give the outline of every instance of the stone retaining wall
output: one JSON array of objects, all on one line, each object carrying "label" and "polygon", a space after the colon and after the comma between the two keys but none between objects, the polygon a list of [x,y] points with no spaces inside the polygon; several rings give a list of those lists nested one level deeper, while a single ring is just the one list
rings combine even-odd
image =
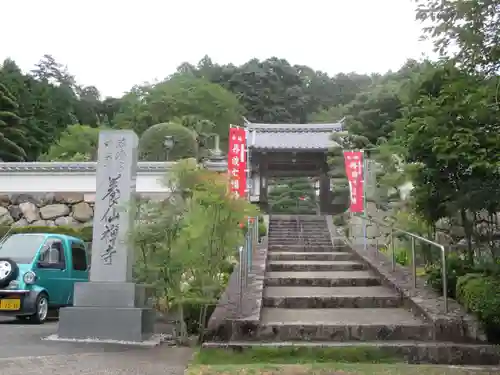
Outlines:
[{"label": "stone retaining wall", "polygon": [[0,195],[0,225],[29,226],[92,226],[94,211],[95,194],[69,193],[48,193],[46,194],[20,194]]}]

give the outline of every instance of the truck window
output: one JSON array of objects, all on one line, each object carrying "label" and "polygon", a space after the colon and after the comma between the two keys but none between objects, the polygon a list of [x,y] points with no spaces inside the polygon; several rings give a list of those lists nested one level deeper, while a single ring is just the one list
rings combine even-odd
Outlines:
[{"label": "truck window", "polygon": [[87,260],[86,251],[84,245],[80,243],[73,242],[71,245],[72,256],[73,262],[73,270],[82,271],[86,271],[87,269]]},{"label": "truck window", "polygon": [[59,239],[49,238],[44,245],[40,254],[39,261],[48,265],[65,266],[65,260],[64,247],[62,241]]}]

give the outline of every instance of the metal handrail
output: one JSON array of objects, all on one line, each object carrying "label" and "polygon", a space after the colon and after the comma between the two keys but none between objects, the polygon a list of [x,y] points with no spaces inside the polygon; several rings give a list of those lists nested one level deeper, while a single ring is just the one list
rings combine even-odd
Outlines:
[{"label": "metal handrail", "polygon": [[[395,271],[396,263],[394,244],[394,234],[399,233],[409,236],[411,239],[411,246],[413,285],[415,289],[417,285],[416,259],[415,248],[415,239],[436,247],[441,250],[442,276],[442,283],[445,313],[448,313],[447,282],[446,253],[445,246],[413,233],[400,229],[380,220],[363,215],[358,215],[363,219],[369,220],[373,223],[378,224],[390,229],[390,245],[391,251],[392,271]],[[367,241],[366,234],[364,240]]]},{"label": "metal handrail", "polygon": [[238,313],[240,317],[243,312],[243,295],[248,285],[249,275],[251,273],[253,265],[253,256],[257,249],[258,233],[258,217],[252,217],[247,219],[247,231],[245,235],[243,245],[238,247],[239,253],[238,287],[239,291],[238,300]]}]

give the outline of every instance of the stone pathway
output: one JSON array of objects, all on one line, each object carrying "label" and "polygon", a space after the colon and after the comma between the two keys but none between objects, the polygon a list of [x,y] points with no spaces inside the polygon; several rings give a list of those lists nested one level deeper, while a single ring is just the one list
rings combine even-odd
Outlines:
[{"label": "stone pathway", "polygon": [[152,348],[109,344],[92,344],[70,343],[43,341],[42,338],[57,332],[57,322],[52,322],[42,325],[36,325],[20,324],[8,319],[0,318],[0,367],[2,375],[48,375],[73,375],[80,374],[105,375],[131,374],[144,375],[182,375],[192,355],[192,350],[188,348],[169,347],[164,345]]}]

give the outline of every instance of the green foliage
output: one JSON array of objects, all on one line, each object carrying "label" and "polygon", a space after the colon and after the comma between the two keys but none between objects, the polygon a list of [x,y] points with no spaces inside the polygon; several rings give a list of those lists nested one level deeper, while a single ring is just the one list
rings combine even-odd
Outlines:
[{"label": "green foliage", "polygon": [[22,145],[22,141],[25,134],[23,127],[21,125],[21,119],[18,115],[18,105],[15,99],[6,86],[0,83],[0,158],[4,161],[24,161],[27,155]]},{"label": "green foliage", "polygon": [[473,72],[478,70],[488,73],[497,74],[500,66],[500,49],[499,45],[500,25],[500,0],[416,0],[418,6],[417,19],[426,22],[425,35],[435,43],[435,49],[442,55],[452,57],[455,62]]},{"label": "green foliage", "polygon": [[[447,278],[447,287],[448,297],[452,298],[456,298],[457,282],[460,277],[474,271],[474,267],[470,264],[467,263],[456,254],[450,254],[447,258],[446,268]],[[442,266],[440,261],[436,263],[426,266],[427,284],[442,295],[443,291],[442,284],[443,279],[442,276]]]},{"label": "green foliage", "polygon": [[34,226],[16,227],[12,228],[9,226],[0,226],[0,238],[6,235],[7,233],[11,234],[20,233],[44,233],[63,234],[79,238],[86,242],[92,242],[92,227],[88,226],[84,227],[60,226],[52,226],[48,227],[44,226]]},{"label": "green foliage", "polygon": [[[432,238],[433,231],[430,225],[417,213],[411,208],[411,206],[397,212],[394,218],[395,223],[398,228],[425,238]],[[417,264],[421,264],[428,265],[440,260],[440,250],[433,246],[427,244],[421,241],[415,240],[415,246],[416,260]],[[405,261],[406,263],[397,262],[404,265],[410,264],[411,250],[411,241],[406,234],[397,234],[396,236],[400,241],[401,251],[405,253],[400,258]]]},{"label": "green foliage", "polygon": [[[430,66],[410,85],[404,115],[396,124],[396,137],[405,150],[405,158],[407,162],[415,163],[412,179],[415,186],[413,194],[418,212],[429,222],[435,222],[442,217],[452,217],[458,214],[467,219],[466,212],[497,212],[500,199],[500,169],[500,126],[497,121],[500,116],[500,108],[493,108],[489,106],[495,94],[494,85],[486,83],[478,76],[468,75],[450,65]],[[463,220],[468,239],[472,237],[472,231],[468,222]]]},{"label": "green foliage", "polygon": [[263,237],[267,236],[267,227],[265,223],[263,223],[259,222],[258,227],[259,235],[259,239],[263,238]]},{"label": "green foliage", "polygon": [[287,60],[274,57],[264,60],[252,59],[240,66],[236,66],[232,64],[220,65],[213,63],[209,57],[205,56],[196,67],[188,63],[184,63],[178,68],[178,72],[204,78],[220,85],[238,96],[240,102],[246,110],[245,115],[250,122],[273,123],[306,123],[314,112],[319,112],[324,109],[346,104],[352,100],[356,94],[371,83],[371,77],[354,73],[346,74],[341,73],[331,78],[326,73],[301,65],[290,65]]},{"label": "green foliage", "polygon": [[342,106],[337,106],[322,110],[314,113],[309,117],[309,122],[314,123],[331,123],[340,122],[345,116],[345,108]]},{"label": "green foliage", "polygon": [[483,324],[489,339],[492,341],[500,342],[500,310],[500,278],[499,276],[485,276],[481,274],[468,274],[458,278],[456,289],[457,300],[469,311],[475,314]]},{"label": "green foliage", "polygon": [[99,133],[100,130],[105,130],[102,128],[94,128],[87,125],[74,124],[67,127],[65,131],[61,133],[58,142],[52,144],[46,154],[41,155],[40,160],[43,161],[95,161],[97,158],[97,153]]},{"label": "green foliage", "polygon": [[[101,124],[110,125],[119,106],[119,99],[107,98],[101,103],[99,91],[93,86],[84,87],[76,85],[74,77],[59,63],[50,55],[44,55],[32,72],[25,74],[21,71],[14,61],[7,59],[0,65],[0,84],[4,85],[11,94],[17,106],[16,113],[21,120],[17,130],[24,133],[18,144],[25,152],[27,161],[33,161],[39,159],[40,155],[46,153],[67,126],[71,124],[85,124],[95,127]],[[88,159],[86,154],[81,152],[72,159],[84,160]]]},{"label": "green foliage", "polygon": [[208,318],[208,307],[216,302],[227,282],[230,265],[235,262],[236,248],[243,242],[243,234],[237,225],[245,216],[256,216],[255,208],[245,200],[235,199],[227,194],[227,181],[224,175],[198,168],[195,161],[187,159],[178,163],[166,182],[167,186],[171,192],[169,197],[161,201],[142,202],[137,208],[137,224],[131,233],[131,240],[137,252],[135,274],[138,281],[153,286],[158,303],[157,307],[171,312],[178,309],[181,323],[181,341],[187,333],[185,304],[201,306],[199,321],[201,333]]},{"label": "green foliage", "polygon": [[227,140],[229,125],[241,123],[243,110],[236,96],[219,85],[207,81],[207,80],[183,74],[175,74],[170,78],[158,84],[134,88],[125,98],[119,114],[116,118],[117,125],[122,128],[131,128],[140,134],[154,124],[169,122],[187,116],[195,116],[199,119],[207,120],[215,124],[213,131],[219,135],[223,141]]},{"label": "green foliage", "polygon": [[268,197],[270,208],[273,213],[291,213],[316,214],[317,199],[313,181],[308,178],[288,178],[286,179],[276,179],[270,186]]},{"label": "green foliage", "polygon": [[[176,160],[198,156],[198,144],[195,133],[186,127],[176,123],[163,123],[150,126],[142,135],[139,142],[139,159],[146,161],[166,161],[168,156],[168,160]],[[171,150],[167,150],[164,144],[166,135],[173,137],[174,144]]]},{"label": "green foliage", "polygon": [[[400,245],[400,244],[395,245],[394,252],[395,262],[403,266],[409,266],[411,263],[411,254],[408,248]],[[386,246],[383,246],[379,248],[379,252],[380,251],[388,257],[392,257],[392,254],[390,248]]]},{"label": "green foliage", "polygon": [[354,134],[365,136],[372,144],[376,144],[380,138],[387,138],[393,130],[393,122],[400,117],[402,105],[396,89],[389,85],[373,86],[369,91],[359,93],[353,101],[347,105],[345,110],[346,116],[347,129]]}]

